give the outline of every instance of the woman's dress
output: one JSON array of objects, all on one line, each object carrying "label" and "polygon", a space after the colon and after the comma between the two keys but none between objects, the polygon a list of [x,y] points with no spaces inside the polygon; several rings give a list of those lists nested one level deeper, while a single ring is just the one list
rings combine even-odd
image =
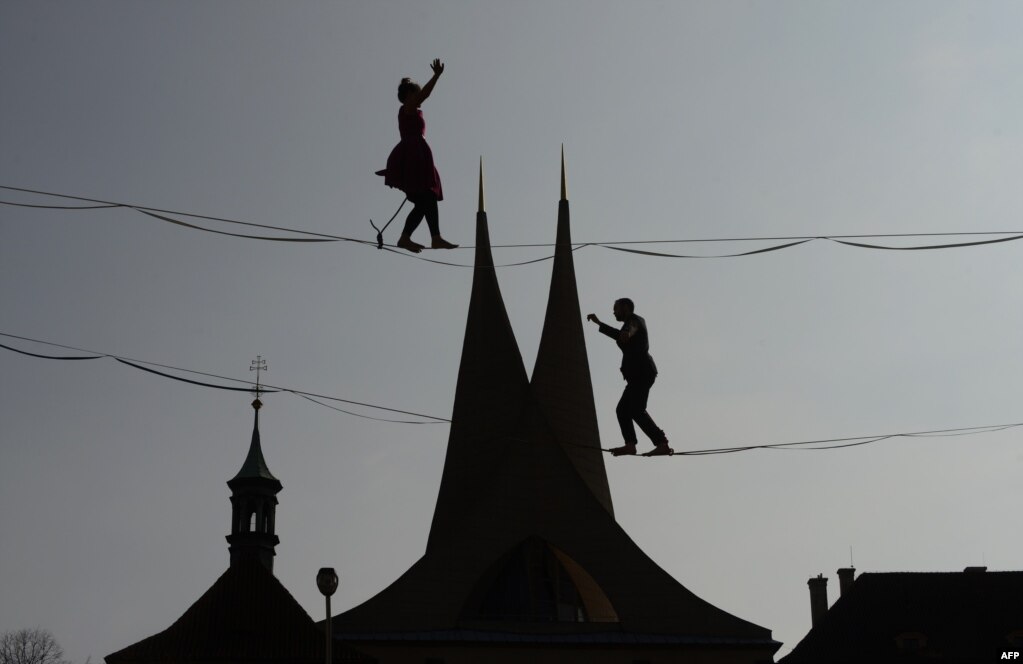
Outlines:
[{"label": "woman's dress", "polygon": [[425,120],[421,109],[417,109],[416,115],[399,111],[398,122],[401,140],[392,150],[387,160],[385,169],[375,173],[383,176],[385,185],[402,190],[410,199],[431,190],[436,196],[438,201],[443,199],[443,195],[440,177],[435,166],[431,149],[425,139]]}]

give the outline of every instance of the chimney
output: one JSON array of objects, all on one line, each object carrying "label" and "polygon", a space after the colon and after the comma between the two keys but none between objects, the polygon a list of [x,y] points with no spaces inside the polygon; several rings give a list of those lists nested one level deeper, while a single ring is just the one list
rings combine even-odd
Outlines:
[{"label": "chimney", "polygon": [[846,568],[841,568],[837,570],[840,587],[840,597],[844,597],[851,589],[854,581],[855,573],[855,568],[851,567]]},{"label": "chimney", "polygon": [[810,590],[812,627],[816,627],[824,617],[828,610],[827,589],[827,581],[829,580],[820,573],[816,578],[809,578],[808,585]]}]

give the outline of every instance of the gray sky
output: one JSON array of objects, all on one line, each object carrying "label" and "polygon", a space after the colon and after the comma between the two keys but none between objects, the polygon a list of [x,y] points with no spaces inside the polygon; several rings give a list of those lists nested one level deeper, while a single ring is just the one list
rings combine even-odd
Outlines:
[{"label": "gray sky", "polygon": [[[1012,2],[221,2],[6,2],[0,5],[0,183],[373,240],[367,220],[386,221],[402,198],[373,175],[397,140],[395,89],[402,75],[428,80],[430,59],[441,57],[448,67],[423,111],[445,190],[440,223],[448,239],[472,245],[478,159],[484,156],[491,235],[495,244],[554,241],[560,144],[565,143],[574,240],[593,241],[1021,229],[1023,167],[1023,5]],[[612,299],[630,295],[648,322],[660,374],[649,408],[679,450],[1018,422],[1023,379],[1018,242],[948,251],[874,252],[820,241],[750,258],[691,260],[641,257],[589,246],[575,254],[582,308],[609,320]],[[273,384],[437,415],[451,412],[472,270],[438,266],[352,244],[294,245],[237,239],[183,229],[125,210],[62,212],[0,208],[0,331],[243,379],[257,353],[268,359]],[[253,422],[248,395],[183,385],[104,360],[56,363],[1,351],[0,367],[0,629],[50,627],[73,660],[97,659],[169,626],[227,568],[230,509],[226,484],[243,462]],[[1018,429],[979,436],[905,439],[828,452],[760,451],[719,456],[607,460],[617,518],[638,544],[678,580],[711,603],[773,630],[785,654],[809,629],[808,577],[854,563],[861,571],[1019,569],[1023,532],[1013,525],[1023,456]],[[314,572],[329,564],[342,576],[335,609],[358,605],[394,580],[423,553],[443,463],[448,426],[388,424],[342,415],[287,394],[266,396],[260,424],[267,464],[281,480],[276,573],[313,617],[323,614]],[[500,269],[501,286],[527,367],[531,369],[544,314],[550,263]],[[618,350],[588,325],[588,348],[603,444],[617,445]],[[735,253],[769,243],[648,246],[675,253]],[[546,249],[495,251],[499,263],[540,257]],[[0,191],[0,200],[50,204],[54,200]],[[429,256],[470,263],[470,250]],[[0,339],[32,353],[55,349]]]}]

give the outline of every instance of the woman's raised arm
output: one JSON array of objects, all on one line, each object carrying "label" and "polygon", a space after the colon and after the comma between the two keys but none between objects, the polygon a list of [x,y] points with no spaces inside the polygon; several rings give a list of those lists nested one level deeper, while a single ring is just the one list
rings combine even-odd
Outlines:
[{"label": "woman's raised arm", "polygon": [[438,59],[434,59],[430,66],[433,72],[433,76],[418,93],[409,95],[404,104],[407,111],[414,111],[430,96],[437,81],[444,70],[445,65]]}]

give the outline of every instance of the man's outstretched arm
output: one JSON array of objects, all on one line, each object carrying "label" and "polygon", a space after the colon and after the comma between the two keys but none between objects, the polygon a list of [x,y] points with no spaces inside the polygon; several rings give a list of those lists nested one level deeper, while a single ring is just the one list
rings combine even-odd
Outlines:
[{"label": "man's outstretched arm", "polygon": [[598,325],[599,332],[617,341],[620,337],[619,330],[600,321],[595,314],[591,313],[587,315],[587,320],[592,322]]}]

